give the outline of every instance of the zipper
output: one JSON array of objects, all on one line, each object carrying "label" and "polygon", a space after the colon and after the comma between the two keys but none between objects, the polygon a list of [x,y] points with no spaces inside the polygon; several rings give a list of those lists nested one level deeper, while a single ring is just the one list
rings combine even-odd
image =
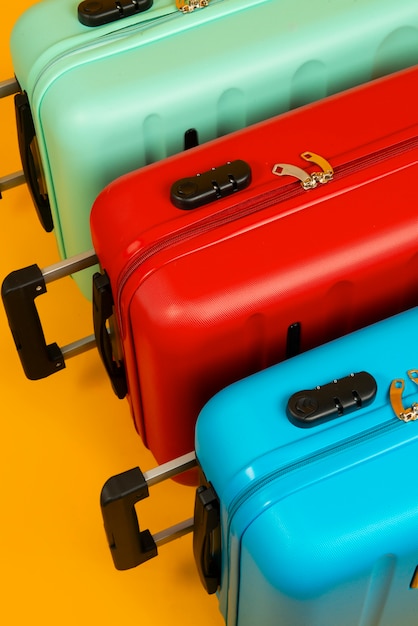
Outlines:
[{"label": "zipper", "polygon": [[120,311],[120,304],[121,294],[128,280],[143,263],[156,254],[162,251],[200,235],[210,232],[215,229],[239,219],[260,211],[269,207],[276,203],[280,196],[280,201],[291,198],[299,194],[299,189],[290,188],[292,185],[287,185],[286,188],[287,193],[280,193],[276,190],[271,190],[260,195],[257,200],[251,199],[241,203],[238,203],[223,210],[216,214],[208,216],[199,221],[184,227],[175,233],[167,235],[151,244],[142,251],[129,263],[125,267],[120,277],[116,290],[118,294],[118,307]]},{"label": "zipper", "polygon": [[118,40],[126,38],[133,34],[147,30],[155,25],[159,25],[176,18],[181,17],[181,13],[175,7],[167,13],[148,18],[136,24],[121,27],[115,30],[100,35],[96,38],[81,45],[75,46],[57,55],[48,62],[42,69],[36,78],[33,85],[33,92],[35,92],[37,86],[44,74],[52,68],[56,64],[65,59],[87,51],[96,49]]},{"label": "zipper", "polygon": [[[368,443],[380,437],[389,435],[418,417],[418,404],[413,402],[410,406],[414,409],[404,409],[402,400],[402,396],[405,386],[403,378],[393,379],[389,387],[389,401],[393,414],[389,419],[385,419],[382,423],[345,438],[337,443],[328,445],[314,453],[306,454],[291,462],[275,468],[241,489],[232,499],[226,509],[226,539],[225,544],[228,548],[228,559],[230,559],[231,529],[233,519],[241,507],[255,495],[270,484],[300,469],[311,466],[321,461],[350,450],[363,444]],[[409,369],[407,373],[408,378],[418,386],[418,369]],[[417,439],[418,436],[416,432],[411,438],[404,439],[403,443]],[[289,494],[289,490],[282,490],[281,499]],[[279,447],[266,454],[281,452]],[[348,464],[342,463],[339,469],[343,470]],[[278,499],[269,498],[274,505]],[[386,404],[381,404],[377,409],[381,408]],[[225,582],[227,588],[230,582]],[[395,442],[396,447],[400,442]],[[324,473],[325,478],[328,473]]]},{"label": "zipper", "polygon": [[178,0],[172,0],[172,8],[161,9],[157,15],[155,8],[152,15],[137,23],[115,29],[98,36],[84,44],[71,48],[57,55],[46,64],[38,75],[34,82],[32,91],[34,92],[43,75],[57,63],[68,57],[70,57],[86,51],[96,49],[118,40],[124,39],[134,34],[139,33],[173,20],[184,18],[184,14],[192,12],[194,9],[205,8],[210,5],[216,5],[224,0],[188,0],[187,2]]},{"label": "zipper", "polygon": [[[329,458],[351,448],[363,443],[368,442],[380,436],[387,435],[405,425],[401,421],[394,416],[381,424],[377,427],[370,428],[358,434],[346,438],[337,444],[328,446],[311,455],[306,455],[293,462],[276,469],[255,481],[248,487],[244,487],[231,501],[227,508],[226,515],[227,522],[226,529],[226,540],[224,545],[228,547],[228,554],[227,559],[231,559],[230,550],[230,545],[231,527],[233,518],[243,504],[248,501],[251,497],[271,483],[299,469],[315,464],[324,459]],[[229,581],[224,582],[225,588],[229,588]],[[282,497],[286,495],[284,491]]]},{"label": "zipper", "polygon": [[[276,204],[281,203],[303,194],[312,187],[304,187],[290,183],[279,188],[275,188],[259,194],[256,198],[251,198],[231,205],[192,224],[188,224],[174,233],[170,233],[146,247],[129,262],[121,272],[116,288],[118,304],[118,308],[120,312],[121,295],[124,288],[129,279],[142,264],[156,254],[191,239],[248,216],[262,211]],[[339,179],[345,176],[349,176],[370,166],[378,164],[396,156],[418,148],[418,135],[389,146],[343,164],[332,170],[332,177],[321,182]],[[307,160],[312,160],[318,156],[311,152],[304,152]],[[309,177],[315,180],[316,172],[310,175],[301,170],[304,174],[304,178]],[[277,175],[277,166],[282,164],[275,164],[272,173]],[[324,170],[320,175],[328,176],[329,172]],[[329,165],[324,159],[321,163]]]},{"label": "zipper", "polygon": [[334,170],[327,160],[317,154],[307,151],[306,151],[300,155],[304,160],[312,162],[318,165],[323,169],[319,172],[313,172],[309,174],[304,170],[299,167],[285,163],[278,163],[273,166],[272,173],[279,176],[288,175],[298,178],[300,180],[302,188],[307,191],[307,190],[316,188],[320,184],[325,184],[333,180],[334,174]]},{"label": "zipper", "polygon": [[377,437],[387,434],[401,426],[402,422],[394,417],[384,422],[377,427],[370,428],[362,432],[347,438],[337,444],[328,446],[320,450],[313,454],[306,455],[293,462],[276,469],[255,481],[235,496],[228,507],[227,513],[228,523],[228,535],[233,516],[244,502],[261,489],[277,479],[308,465],[315,463]]}]

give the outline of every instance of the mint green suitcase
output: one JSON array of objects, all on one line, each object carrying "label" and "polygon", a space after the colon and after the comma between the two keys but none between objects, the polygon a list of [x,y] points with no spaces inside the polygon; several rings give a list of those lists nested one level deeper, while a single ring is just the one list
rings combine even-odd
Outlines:
[{"label": "mint green suitcase", "polygon": [[[16,96],[20,143],[25,172],[47,231],[54,229],[62,259],[90,249],[89,212],[96,195],[112,180],[129,171],[201,143],[371,79],[418,63],[418,2],[414,0],[228,0],[156,0],[145,10],[123,17],[122,12],[136,11],[141,0],[84,2],[88,14],[110,6],[111,19],[119,5],[117,19],[98,26],[86,26],[79,21],[79,0],[43,0],[26,11],[15,25],[11,39],[11,51],[16,77],[22,92]],[[90,298],[92,268],[75,277],[84,294]],[[152,207],[142,205],[138,196],[138,211],[152,211]]]}]

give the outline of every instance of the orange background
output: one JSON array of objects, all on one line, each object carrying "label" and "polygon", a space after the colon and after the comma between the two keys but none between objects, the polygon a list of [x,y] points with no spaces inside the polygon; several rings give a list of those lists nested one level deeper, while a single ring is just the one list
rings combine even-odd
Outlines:
[{"label": "orange background", "polygon": [[[101,487],[110,476],[139,465],[143,471],[154,467],[155,462],[135,433],[127,403],[115,399],[97,353],[93,351],[69,360],[66,369],[43,381],[29,381],[25,377],[12,340],[4,311],[0,305],[0,335],[1,427],[0,450],[1,484],[0,533],[1,537],[0,622],[8,626],[38,622],[47,626],[73,624],[129,625],[137,624],[200,626],[224,624],[215,596],[208,596],[201,585],[193,562],[191,534],[160,548],[159,556],[138,568],[124,572],[114,570],[103,528],[99,502]],[[39,224],[26,185],[4,192],[0,205],[2,224],[0,231],[0,281],[11,271],[35,263],[42,268],[59,260],[54,235],[45,233]],[[71,278],[48,285],[48,293],[38,299],[38,307],[43,323],[47,341],[63,345],[92,332],[90,305],[81,295]],[[151,488],[151,497],[137,506],[141,526],[155,532],[192,515],[194,490],[169,481]],[[21,169],[15,129],[13,97],[0,100],[0,176]],[[30,0],[4,3],[0,24],[0,81],[12,77],[13,71],[9,50],[9,37],[13,24],[21,13],[35,2]]]}]

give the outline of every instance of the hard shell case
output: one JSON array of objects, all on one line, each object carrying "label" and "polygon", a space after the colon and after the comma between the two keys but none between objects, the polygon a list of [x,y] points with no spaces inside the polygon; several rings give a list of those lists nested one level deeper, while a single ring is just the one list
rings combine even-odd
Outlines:
[{"label": "hard shell case", "polygon": [[[192,128],[201,143],[309,102],[418,62],[418,6],[415,0],[341,0],[332,3],[327,0],[210,0],[207,7],[180,13],[174,0],[155,0],[147,10],[129,15],[140,2],[100,2],[128,16],[93,28],[80,23],[77,16],[79,0],[43,0],[26,11],[16,24],[11,37],[11,50],[16,76],[27,102],[21,102],[18,111],[22,148],[28,176],[48,228],[53,228],[63,259],[88,250],[91,246],[88,219],[93,200],[106,184],[122,174],[180,151],[191,142],[184,135]],[[89,269],[75,278],[87,297],[91,297]],[[98,3],[84,2],[93,13]],[[189,8],[197,3],[179,2]],[[31,110],[33,123],[27,118]]]},{"label": "hard shell case", "polygon": [[[94,310],[96,335],[104,362],[121,398],[127,390],[136,428],[160,464],[192,450],[195,420],[204,403],[225,385],[289,357],[412,306],[416,300],[416,267],[418,256],[418,217],[414,182],[418,174],[418,124],[416,104],[410,96],[418,77],[418,69],[411,68],[231,134],[126,175],[110,184],[97,198],[91,213],[92,239],[103,272],[95,276]],[[109,347],[107,319],[114,310],[120,345]],[[285,173],[300,173],[303,168],[302,177],[315,188],[305,190],[298,179]],[[314,159],[327,167],[318,155],[327,159],[334,175],[305,159]],[[188,210],[177,206],[195,206],[203,201],[207,204]]]},{"label": "hard shell case", "polygon": [[[217,546],[204,569],[201,564],[202,554],[196,554],[204,586],[209,571],[212,590],[217,571],[220,609],[228,626],[335,626],[415,626],[418,612],[418,518],[416,468],[418,440],[418,373],[415,347],[418,340],[418,310],[413,308],[257,373],[230,386],[211,399],[200,414],[196,427],[196,454],[206,481],[199,492],[218,499],[221,532],[216,528],[205,536],[210,543],[218,532]],[[288,402],[297,393],[301,413],[318,410],[328,403],[334,409],[328,420],[298,425],[288,415]],[[372,375],[376,385],[375,396],[363,404],[358,394],[357,376]]]}]

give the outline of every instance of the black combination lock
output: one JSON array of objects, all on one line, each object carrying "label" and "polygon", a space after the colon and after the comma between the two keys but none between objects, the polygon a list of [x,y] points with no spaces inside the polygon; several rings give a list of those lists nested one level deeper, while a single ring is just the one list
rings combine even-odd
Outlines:
[{"label": "black combination lock", "polygon": [[235,160],[219,167],[214,168],[204,173],[178,180],[172,185],[170,195],[172,203],[178,208],[186,210],[194,209],[234,193],[247,187],[251,181],[251,168],[245,161],[239,160]]},{"label": "black combination lock", "polygon": [[373,376],[367,372],[361,371],[312,389],[299,391],[292,395],[288,401],[287,408],[287,413],[290,421],[299,427],[310,427],[338,417],[367,405],[374,399],[377,389],[377,384]]},{"label": "black combination lock", "polygon": [[100,26],[134,14],[142,12],[150,8],[153,4],[153,0],[84,0],[78,7],[78,18],[81,23],[86,26],[93,27]]}]

